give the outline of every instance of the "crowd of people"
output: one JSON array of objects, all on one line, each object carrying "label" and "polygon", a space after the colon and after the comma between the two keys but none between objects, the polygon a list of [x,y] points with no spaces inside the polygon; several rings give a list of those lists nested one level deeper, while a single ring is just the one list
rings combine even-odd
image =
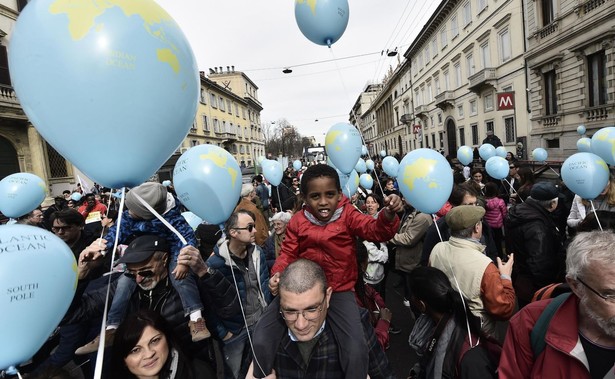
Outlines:
[{"label": "crowd of people", "polygon": [[564,184],[535,178],[532,170],[509,155],[509,177],[495,181],[477,164],[469,169],[450,159],[455,183],[447,203],[434,215],[422,213],[402,198],[395,178],[382,176],[377,164],[373,189],[360,188],[350,199],[345,196],[336,170],[322,163],[296,170],[289,166],[280,185],[271,187],[260,174],[242,186],[241,195],[224,228],[204,222],[194,230],[180,214],[184,209],[171,187],[150,181],[128,191],[120,223],[117,206],[103,193],[86,193],[74,208],[63,195],[46,209],[36,209],[16,221],[49,229],[71,248],[78,263],[79,281],[74,299],[60,326],[24,371],[30,379],[74,377],[67,370],[78,365],[85,378],[92,377],[96,351],[105,348],[104,378],[394,378],[387,356],[391,335],[401,333],[387,304],[387,282],[394,271],[401,280],[404,304],[415,321],[408,341],[418,361],[406,376],[410,378],[556,378],[603,378],[615,376],[615,259],[609,248],[614,244],[615,178],[611,179],[601,195],[590,202],[567,191]]}]

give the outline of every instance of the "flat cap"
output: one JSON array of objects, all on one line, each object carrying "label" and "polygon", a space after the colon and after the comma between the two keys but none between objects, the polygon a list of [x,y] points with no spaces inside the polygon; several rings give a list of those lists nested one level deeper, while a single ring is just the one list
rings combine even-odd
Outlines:
[{"label": "flat cap", "polygon": [[474,225],[482,219],[485,213],[485,209],[481,206],[467,205],[461,205],[452,208],[445,216],[445,220],[450,229],[454,231],[463,230],[468,228]]}]

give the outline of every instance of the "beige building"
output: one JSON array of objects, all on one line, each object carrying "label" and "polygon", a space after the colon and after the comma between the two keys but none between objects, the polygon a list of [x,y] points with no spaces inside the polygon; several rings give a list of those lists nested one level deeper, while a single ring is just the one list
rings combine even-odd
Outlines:
[{"label": "beige building", "polygon": [[571,0],[544,0],[540,1],[528,1],[525,11],[525,19],[527,24],[528,50],[526,56],[529,73],[530,102],[532,111],[531,123],[530,148],[542,147],[547,149],[550,159],[562,160],[577,151],[576,142],[580,137],[576,131],[578,125],[585,125],[588,137],[604,126],[614,126],[615,112],[615,2],[602,0],[575,1]]},{"label": "beige building", "polygon": [[382,89],[382,84],[368,84],[363,91],[358,97],[349,116],[349,122],[359,129],[365,141],[370,156],[376,154],[376,145],[372,142],[377,135],[376,121],[375,114],[371,109],[372,104],[379,95]]}]

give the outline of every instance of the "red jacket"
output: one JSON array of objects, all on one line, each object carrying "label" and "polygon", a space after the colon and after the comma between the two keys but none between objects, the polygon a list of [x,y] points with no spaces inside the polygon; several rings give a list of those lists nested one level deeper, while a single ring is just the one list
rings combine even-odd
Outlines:
[{"label": "red jacket", "polygon": [[318,263],[325,272],[329,286],[333,288],[333,292],[353,291],[358,274],[355,236],[373,242],[384,242],[390,240],[398,230],[400,221],[397,216],[390,222],[382,211],[376,219],[358,211],[344,195],[337,208],[344,207],[340,218],[324,226],[319,226],[312,223],[305,217],[304,210],[299,211],[292,217],[287,226],[285,239],[282,245],[280,254],[271,270],[272,275],[283,270],[291,263],[301,258],[307,259]]},{"label": "red jacket", "polygon": [[517,378],[572,378],[579,379],[590,378],[589,370],[587,366],[587,359],[578,336],[578,320],[577,316],[579,300],[573,293],[558,309],[551,320],[545,336],[546,345],[544,350],[535,360],[532,349],[530,335],[534,325],[546,307],[552,299],[530,303],[511,318],[499,365],[499,375],[500,379]]}]

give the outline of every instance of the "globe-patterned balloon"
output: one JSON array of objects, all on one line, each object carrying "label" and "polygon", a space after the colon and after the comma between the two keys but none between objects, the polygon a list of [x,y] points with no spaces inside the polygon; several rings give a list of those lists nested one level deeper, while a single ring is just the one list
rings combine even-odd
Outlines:
[{"label": "globe-patterned balloon", "polygon": [[499,157],[505,158],[506,157],[508,152],[507,151],[505,147],[501,146],[500,146],[495,149],[495,155]]},{"label": "globe-patterned balloon", "polygon": [[432,214],[437,212],[447,201],[451,193],[453,185],[453,176],[451,168],[446,159],[439,152],[429,149],[424,148],[411,151],[401,160],[397,178],[400,190],[407,201],[417,209],[422,212]]},{"label": "globe-patterned balloon", "polygon": [[592,152],[600,157],[606,161],[610,165],[615,165],[615,127],[606,127],[601,129],[592,136],[591,141],[591,146]]},{"label": "globe-patterned balloon", "polygon": [[351,174],[345,174],[337,170],[340,180],[340,186],[341,184],[343,194],[349,198],[356,193],[360,183],[360,178],[356,170],[352,170]]},{"label": "globe-patterned balloon", "polygon": [[579,125],[577,128],[577,133],[582,136],[583,135],[586,133],[586,127],[583,125]]},{"label": "globe-patterned balloon", "polygon": [[592,152],[591,147],[591,139],[586,137],[583,137],[578,140],[576,145],[579,152]]},{"label": "globe-patterned balloon", "polygon": [[539,162],[545,162],[548,157],[548,152],[543,148],[536,148],[532,151],[532,155],[533,159]]},{"label": "globe-patterned balloon", "polygon": [[373,186],[373,180],[372,175],[364,173],[366,174],[362,174],[359,178],[359,182],[362,187],[366,189],[371,190]]},{"label": "globe-patterned balloon", "polygon": [[343,34],[347,26],[349,17],[349,9],[347,0],[295,0],[295,19],[300,30],[305,37],[314,43],[319,45],[330,46],[338,40]]},{"label": "globe-patterned balloon", "polygon": [[242,183],[241,176],[241,171],[236,161],[230,153],[224,149],[215,145],[203,144],[191,148],[179,158],[174,168],[173,176],[174,186],[179,200],[192,212],[204,220],[212,224],[220,224],[226,221],[233,211],[240,197]]},{"label": "globe-patterned balloon", "polygon": [[457,152],[457,159],[465,166],[469,165],[472,162],[473,158],[473,150],[471,147],[464,145],[459,148]]},{"label": "globe-patterned balloon", "polygon": [[346,123],[337,123],[330,128],[327,133],[325,139],[325,147],[327,154],[334,166],[342,172],[348,174],[354,169],[357,162],[361,155],[362,140],[359,131],[353,125]]},{"label": "globe-patterned balloon", "polygon": [[562,165],[561,170],[561,175],[564,182],[569,189],[584,199],[595,199],[605,188],[609,180],[609,169],[605,161],[600,157],[592,153],[581,152],[574,154],[566,159]]},{"label": "globe-patterned balloon", "polygon": [[27,214],[35,209],[42,203],[45,198],[47,191],[46,185],[42,179],[34,174],[26,173],[16,173],[7,176],[0,181],[0,210],[6,217],[17,218]]},{"label": "globe-patterned balloon", "polygon": [[[111,188],[137,185],[148,179],[173,154],[187,134],[194,120],[200,88],[199,71],[189,43],[175,21],[154,0],[36,0],[28,3],[16,22],[9,49],[10,74],[18,97],[26,114],[41,135],[62,155],[93,180]],[[110,137],[112,142],[105,143],[95,137],[101,134]],[[99,158],[101,149],[106,153],[104,159]]]}]

